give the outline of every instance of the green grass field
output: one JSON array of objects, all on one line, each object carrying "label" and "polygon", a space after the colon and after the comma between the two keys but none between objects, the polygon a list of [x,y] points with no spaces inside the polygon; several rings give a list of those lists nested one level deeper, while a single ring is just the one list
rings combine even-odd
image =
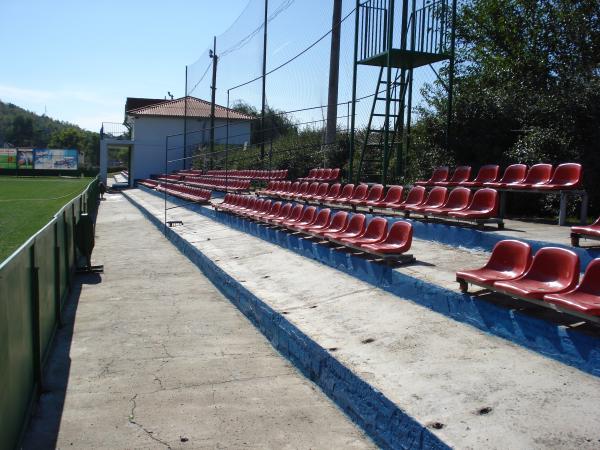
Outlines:
[{"label": "green grass field", "polygon": [[55,213],[64,205],[83,191],[90,182],[92,178],[82,178],[72,179],[53,177],[5,177],[0,177],[0,262],[2,261],[27,240],[31,236],[49,222]]}]

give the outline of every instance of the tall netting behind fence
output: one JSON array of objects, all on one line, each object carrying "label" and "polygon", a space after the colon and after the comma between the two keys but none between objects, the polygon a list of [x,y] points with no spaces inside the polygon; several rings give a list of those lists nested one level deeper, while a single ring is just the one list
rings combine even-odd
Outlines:
[{"label": "tall netting behind fence", "polygon": [[[340,29],[340,48],[336,135],[333,142],[325,143],[325,130],[327,122],[333,1],[313,0],[269,0],[267,11],[265,99],[265,115],[261,117],[263,106],[263,50],[265,43],[265,0],[250,0],[244,10],[226,31],[207,44],[207,49],[187,69],[186,95],[202,99],[210,104],[213,84],[213,67],[216,62],[215,97],[217,105],[213,123],[199,127],[200,121],[187,120],[186,132],[180,136],[172,136],[167,139],[168,154],[165,163],[166,171],[184,168],[211,169],[288,168],[291,177],[302,176],[310,167],[323,166],[347,168],[354,59],[356,2],[345,0],[342,5]],[[379,67],[361,66],[357,69],[356,104],[356,129],[358,133],[366,127],[371,111],[373,98],[380,90],[377,84]],[[416,69],[413,78],[413,111],[422,104],[421,90],[426,83],[433,83],[444,62]],[[188,117],[193,119],[194,113],[189,107]],[[396,13],[399,18],[401,11],[396,4]]]}]

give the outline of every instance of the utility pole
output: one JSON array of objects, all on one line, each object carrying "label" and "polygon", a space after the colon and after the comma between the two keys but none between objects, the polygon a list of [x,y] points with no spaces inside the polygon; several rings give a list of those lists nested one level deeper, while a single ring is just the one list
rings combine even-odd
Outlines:
[{"label": "utility pole", "polygon": [[218,57],[216,53],[216,35],[213,40],[213,49],[209,52],[209,56],[213,61],[212,81],[211,90],[211,102],[210,125],[210,153],[212,154],[214,151],[215,127],[215,112],[216,90],[217,71]]},{"label": "utility pole", "polygon": [[268,7],[268,0],[265,0],[264,5],[264,22],[263,45],[262,77],[262,96],[261,119],[261,149],[260,154],[261,162],[264,158],[265,154],[265,117],[266,95],[266,69],[267,47],[267,43]]},{"label": "utility pole", "polygon": [[188,80],[188,67],[186,64],[185,71],[185,82],[184,105],[184,117],[183,138],[183,168],[187,170],[187,102]]},{"label": "utility pole", "polygon": [[326,131],[326,136],[325,143],[330,144],[334,143],[336,139],[337,111],[338,96],[339,74],[340,45],[341,27],[341,18],[342,0],[334,0],[332,19],[332,26],[329,75],[328,100]]}]

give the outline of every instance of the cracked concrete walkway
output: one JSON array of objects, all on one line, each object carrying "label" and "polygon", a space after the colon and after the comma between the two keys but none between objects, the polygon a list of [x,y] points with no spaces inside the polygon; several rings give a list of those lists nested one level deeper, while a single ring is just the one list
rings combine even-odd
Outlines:
[{"label": "cracked concrete walkway", "polygon": [[73,296],[65,312],[65,326],[59,330],[46,370],[45,391],[23,442],[26,448],[373,448],[373,443],[311,383],[273,349],[264,338],[215,287],[130,204],[120,194],[108,195],[100,210],[94,261],[105,265],[105,274],[94,277],[80,277]]}]

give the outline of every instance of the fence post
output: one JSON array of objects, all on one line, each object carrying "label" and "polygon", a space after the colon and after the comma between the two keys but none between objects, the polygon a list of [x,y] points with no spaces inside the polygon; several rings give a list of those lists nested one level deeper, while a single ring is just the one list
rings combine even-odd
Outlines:
[{"label": "fence post", "polygon": [[35,240],[30,249],[30,280],[32,311],[32,326],[33,348],[33,355],[34,359],[33,364],[33,376],[37,394],[40,395],[42,390],[42,366],[41,343],[40,320],[39,287],[39,269],[35,263]]},{"label": "fence post", "polygon": [[55,274],[54,278],[55,288],[55,313],[58,326],[62,328],[63,324],[61,312],[61,282],[60,259],[60,249],[58,237],[59,230],[58,229],[58,219],[54,225],[54,239],[55,243],[54,248],[54,260]]}]

